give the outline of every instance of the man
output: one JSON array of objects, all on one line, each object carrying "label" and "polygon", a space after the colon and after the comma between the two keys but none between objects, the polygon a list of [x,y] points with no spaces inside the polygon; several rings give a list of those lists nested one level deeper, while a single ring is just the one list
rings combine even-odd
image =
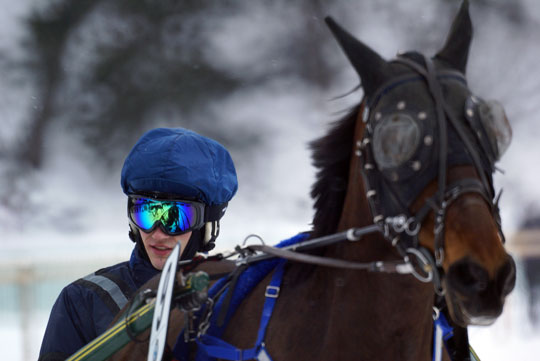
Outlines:
[{"label": "man", "polygon": [[219,232],[219,221],[225,211],[228,202],[237,191],[237,180],[234,164],[227,150],[215,141],[185,129],[158,128],[148,132],[139,140],[125,160],[121,176],[122,189],[128,197],[128,215],[130,230],[129,236],[135,245],[129,261],[105,268],[72,283],[63,289],[52,310],[40,351],[40,361],[65,359],[105,331],[117,313],[143,284],[162,270],[167,257],[177,243],[181,244],[181,259],[190,259],[199,251],[205,252],[212,249]]}]

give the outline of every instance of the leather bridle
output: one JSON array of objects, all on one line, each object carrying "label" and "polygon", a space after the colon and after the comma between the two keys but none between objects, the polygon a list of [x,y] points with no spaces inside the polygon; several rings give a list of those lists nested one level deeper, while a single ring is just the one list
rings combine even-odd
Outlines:
[{"label": "leather bridle", "polygon": [[[385,204],[382,203],[374,186],[380,182],[388,184],[377,168],[373,155],[372,140],[375,117],[369,113],[369,108],[364,113],[363,121],[367,123],[362,140],[358,141],[356,155],[361,158],[361,168],[368,200],[373,217],[373,223],[378,225],[385,238],[393,245],[405,259],[413,248],[425,255],[432,265],[433,269],[441,269],[444,258],[444,224],[447,211],[451,204],[464,194],[473,193],[480,195],[487,203],[496,221],[502,239],[498,202],[498,197],[494,196],[492,180],[485,175],[491,173],[491,169],[487,169],[481,155],[477,150],[482,148],[474,144],[476,132],[467,128],[464,122],[457,118],[448,103],[444,100],[440,79],[446,77],[456,78],[466,84],[464,76],[457,71],[437,71],[431,59],[424,57],[425,66],[406,57],[398,57],[394,62],[412,69],[426,84],[435,106],[438,135],[439,152],[437,176],[438,184],[435,194],[426,201],[415,214],[400,202],[396,202],[401,210],[400,214],[385,214]],[[448,122],[459,136],[479,178],[463,178],[447,185],[448,149]],[[434,211],[434,262],[428,251],[419,245],[418,235],[421,225],[430,211]],[[377,101],[383,97],[388,89],[407,81],[402,77],[385,86],[374,96],[371,106],[375,106]],[[436,285],[436,291],[440,294],[444,292],[440,285]],[[385,190],[398,197],[390,186]]]},{"label": "leather bridle", "polygon": [[[374,125],[369,113],[368,106],[364,107],[363,120],[366,124],[362,140],[356,140],[356,154],[360,159],[360,165],[368,201],[373,217],[373,224],[364,227],[354,228],[319,238],[311,239],[283,248],[272,247],[264,244],[242,247],[238,246],[235,251],[225,255],[220,255],[220,259],[238,256],[236,265],[252,264],[269,258],[277,257],[299,262],[329,267],[390,273],[411,274],[423,282],[433,282],[435,290],[439,295],[445,294],[442,283],[442,263],[444,259],[444,223],[448,208],[462,195],[472,193],[480,195],[491,209],[503,241],[498,204],[498,197],[494,197],[492,181],[485,175],[492,170],[486,168],[477,149],[484,149],[474,145],[474,130],[467,129],[456,117],[443,97],[439,79],[447,77],[455,78],[466,84],[463,74],[455,71],[436,71],[430,59],[424,57],[425,67],[416,62],[406,58],[400,57],[394,61],[413,69],[426,82],[436,108],[439,146],[438,171],[438,186],[434,195],[426,199],[423,205],[413,214],[408,207],[403,207],[402,212],[395,214],[386,214],[385,207],[372,185],[379,183],[386,183],[376,166],[371,145]],[[365,234],[380,233],[396,248],[403,261],[390,261],[354,262],[302,253],[304,251],[327,246],[344,241],[359,241]],[[479,178],[468,177],[460,179],[447,185],[447,175],[448,139],[447,118],[465,146]],[[434,224],[434,254],[419,244],[418,235],[422,224],[431,211],[435,211]],[[383,87],[373,99],[372,105],[385,95],[388,89],[406,82],[419,80],[418,76],[413,77],[409,74],[398,78]],[[189,265],[192,261],[182,261],[180,265]],[[388,188],[388,193],[394,193],[392,189]]]}]

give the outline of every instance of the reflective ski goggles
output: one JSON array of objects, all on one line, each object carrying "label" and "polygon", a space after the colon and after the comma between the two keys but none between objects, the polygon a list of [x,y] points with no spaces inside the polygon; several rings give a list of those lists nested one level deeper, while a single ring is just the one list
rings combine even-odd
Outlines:
[{"label": "reflective ski goggles", "polygon": [[146,233],[152,232],[156,227],[160,226],[163,231],[169,235],[179,235],[200,228],[204,225],[204,216],[205,204],[193,201],[168,199],[164,200],[145,197],[137,195],[130,195],[128,198],[128,217],[138,228]]}]

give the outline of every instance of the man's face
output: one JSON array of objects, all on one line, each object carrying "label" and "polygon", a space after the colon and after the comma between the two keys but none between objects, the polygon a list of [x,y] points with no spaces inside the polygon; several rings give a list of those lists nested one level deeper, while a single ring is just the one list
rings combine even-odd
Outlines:
[{"label": "man's face", "polygon": [[162,270],[167,258],[172,251],[177,242],[181,242],[181,250],[180,255],[184,251],[187,244],[192,233],[191,231],[177,236],[172,236],[165,234],[158,226],[156,229],[149,233],[145,233],[144,231],[140,231],[141,236],[145,249],[154,268]]}]

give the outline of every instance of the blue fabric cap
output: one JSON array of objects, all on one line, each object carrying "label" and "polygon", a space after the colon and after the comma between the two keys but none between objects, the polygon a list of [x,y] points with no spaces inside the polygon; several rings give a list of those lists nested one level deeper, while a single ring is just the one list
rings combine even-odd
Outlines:
[{"label": "blue fabric cap", "polygon": [[209,205],[218,205],[229,201],[237,191],[238,186],[235,168],[229,152],[219,143],[192,131],[180,128],[158,128],[149,131],[143,135],[135,145],[125,160],[121,176],[121,183],[124,193],[128,195],[140,192],[160,192],[173,194],[183,197],[195,198]]}]

